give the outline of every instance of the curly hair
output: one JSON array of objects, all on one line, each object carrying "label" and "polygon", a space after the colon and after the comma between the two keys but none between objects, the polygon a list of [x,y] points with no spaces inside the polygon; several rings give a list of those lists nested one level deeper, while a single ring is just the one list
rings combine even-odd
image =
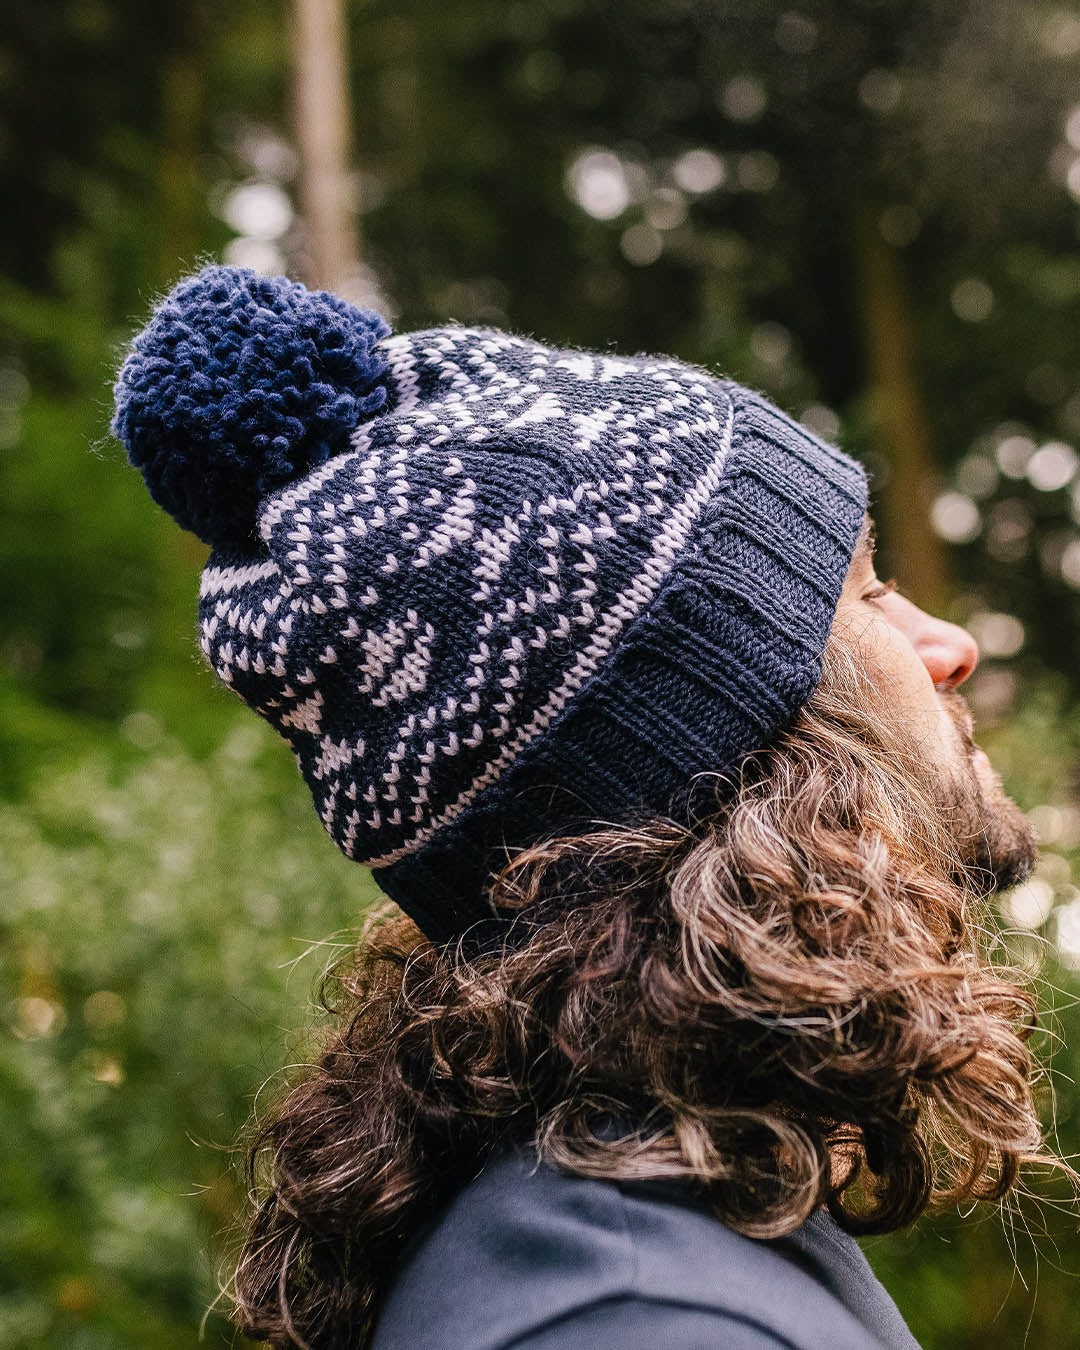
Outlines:
[{"label": "curly hair", "polygon": [[508,941],[478,953],[461,942],[436,947],[403,918],[380,917],[328,985],[334,1019],[322,1052],[262,1125],[250,1151],[251,1213],[233,1281],[234,1319],[245,1333],[276,1345],[363,1347],[405,1241],[495,1151],[529,1140],[543,1161],[567,1174],[610,1179],[679,1178],[706,1198],[720,1221],[755,1239],[788,1234],[823,1204],[849,1233],[894,1231],[933,1204],[1006,1195],[1025,1161],[1050,1161],[1032,1098],[1033,1065],[1026,1043],[1035,1021],[1035,1003],[1016,975],[993,966],[985,914],[988,877],[960,855],[948,817],[898,735],[875,717],[856,660],[833,640],[820,687],[781,739],[717,782],[711,811],[687,826],[667,819],[615,825],[537,845],[515,858],[493,884],[492,900],[508,914]]}]

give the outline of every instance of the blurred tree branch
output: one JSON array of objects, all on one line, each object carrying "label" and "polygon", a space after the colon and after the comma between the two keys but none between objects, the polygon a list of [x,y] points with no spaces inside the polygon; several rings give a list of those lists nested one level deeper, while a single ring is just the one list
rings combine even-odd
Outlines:
[{"label": "blurred tree branch", "polygon": [[294,121],[301,162],[301,203],[306,228],[308,265],[304,279],[311,285],[348,292],[348,283],[358,258],[358,236],[356,216],[349,198],[348,165],[349,143],[349,115],[346,26],[343,0],[293,0]]},{"label": "blurred tree branch", "polygon": [[937,609],[946,597],[946,568],[941,540],[930,526],[929,507],[937,467],[930,427],[917,372],[911,314],[899,257],[882,237],[875,214],[862,202],[856,207],[854,233],[859,306],[866,347],[871,436],[879,445],[891,473],[880,501],[887,541],[891,541],[890,568],[913,598],[926,608]]}]

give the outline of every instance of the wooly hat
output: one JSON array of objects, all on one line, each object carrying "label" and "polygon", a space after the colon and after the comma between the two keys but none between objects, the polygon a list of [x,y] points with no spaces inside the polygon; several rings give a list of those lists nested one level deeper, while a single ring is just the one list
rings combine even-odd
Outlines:
[{"label": "wooly hat", "polygon": [[216,674],[287,739],[327,831],[347,856],[374,869],[377,880],[431,939],[446,940],[492,917],[486,886],[513,849],[593,823],[682,810],[695,777],[720,772],[776,737],[810,696],[867,502],[861,467],[748,389],[671,358],[565,351],[495,330],[452,325],[392,337],[379,316],[284,279],[214,265],[177,285],[133,343],[117,381],[114,430],[157,501],[213,547],[200,586],[201,647]]}]

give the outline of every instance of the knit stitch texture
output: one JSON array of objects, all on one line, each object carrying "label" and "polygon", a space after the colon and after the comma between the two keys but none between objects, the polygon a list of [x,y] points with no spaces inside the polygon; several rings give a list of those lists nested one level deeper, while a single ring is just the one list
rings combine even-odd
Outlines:
[{"label": "knit stitch texture", "polygon": [[[204,571],[200,592],[201,645],[216,674],[279,730],[290,744],[327,832],[349,857],[373,867],[382,886],[437,941],[491,918],[484,887],[511,849],[591,822],[678,809],[695,777],[724,770],[787,725],[820,679],[820,659],[867,502],[860,466],[750,391],[671,358],[619,357],[552,348],[495,330],[452,326],[371,341],[371,318],[362,314],[345,343],[366,354],[348,444],[320,464],[290,440],[293,481],[267,493],[258,477],[242,502],[216,502],[222,480],[207,476],[207,509],[230,524]],[[216,385],[223,406],[244,401],[248,367],[242,359]],[[119,401],[143,380],[138,342],[121,376]],[[207,379],[190,338],[178,384]],[[271,365],[258,365],[264,407],[277,408]],[[262,332],[257,306],[236,311],[236,328]],[[150,437],[165,457],[176,425],[164,422]],[[245,535],[241,513],[257,495],[257,536]],[[289,403],[304,432],[324,422]],[[196,334],[202,310],[177,320]],[[292,282],[257,282],[293,297]],[[321,454],[333,438],[311,429]],[[131,416],[117,412],[122,437]]]},{"label": "knit stitch texture", "polygon": [[212,266],[177,286],[136,340],[117,380],[113,433],[126,444],[131,462],[141,469],[152,496],[182,524],[212,545],[241,541],[251,535],[259,499],[341,451],[358,422],[382,408],[387,391],[380,381],[386,366],[372,348],[391,330],[376,313],[360,310],[336,296],[241,269]]}]

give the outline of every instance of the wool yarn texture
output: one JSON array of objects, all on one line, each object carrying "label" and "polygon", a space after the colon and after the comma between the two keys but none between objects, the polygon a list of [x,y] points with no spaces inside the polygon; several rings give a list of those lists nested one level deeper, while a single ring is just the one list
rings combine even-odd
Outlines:
[{"label": "wool yarn texture", "polygon": [[378,316],[290,281],[214,265],[177,285],[133,343],[117,381],[114,429],[156,500],[213,546],[199,585],[200,646],[215,673],[289,742],[325,829],[347,856],[372,868],[381,887],[437,942],[492,925],[489,879],[520,847],[593,824],[684,812],[691,787],[773,741],[815,689],[833,616],[866,509],[867,487],[862,467],[747,388],[675,359],[562,350],[493,329],[450,325],[394,336]]}]

